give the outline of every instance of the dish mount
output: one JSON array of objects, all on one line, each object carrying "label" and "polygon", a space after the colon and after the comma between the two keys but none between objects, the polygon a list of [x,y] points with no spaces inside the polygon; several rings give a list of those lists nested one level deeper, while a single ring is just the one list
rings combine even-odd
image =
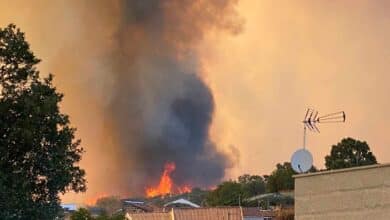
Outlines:
[{"label": "dish mount", "polygon": [[319,115],[318,111],[309,108],[306,112],[303,122],[304,126],[303,141],[303,148],[296,151],[292,156],[291,161],[291,165],[294,171],[298,173],[304,173],[310,170],[312,166],[313,162],[313,158],[311,153],[306,149],[306,129],[313,132],[320,133],[318,126],[318,124],[327,123],[344,123],[346,119],[346,115],[344,111],[341,111],[320,116]]}]

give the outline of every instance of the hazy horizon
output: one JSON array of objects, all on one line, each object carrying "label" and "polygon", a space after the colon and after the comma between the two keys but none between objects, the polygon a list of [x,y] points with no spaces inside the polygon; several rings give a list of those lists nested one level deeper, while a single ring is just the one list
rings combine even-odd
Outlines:
[{"label": "hazy horizon", "polygon": [[[390,137],[385,135],[390,126],[385,118],[390,110],[389,94],[390,68],[390,28],[389,2],[360,0],[320,1],[299,0],[286,2],[241,0],[236,5],[234,1],[229,1],[236,10],[234,21],[241,24],[241,29],[236,32],[229,29],[209,27],[196,42],[189,40],[195,47],[190,50],[196,55],[196,63],[186,63],[186,67],[197,66],[198,76],[210,90],[214,102],[209,139],[214,142],[218,153],[229,154],[231,164],[222,163],[226,169],[223,179],[235,178],[244,173],[263,175],[271,172],[277,163],[289,161],[293,152],[302,146],[303,126],[301,122],[307,108],[314,108],[323,114],[344,110],[348,116],[345,124],[320,125],[321,134],[308,133],[307,148],[313,153],[315,167],[324,168],[324,156],[329,153],[331,146],[347,136],[368,142],[379,163],[390,162]],[[65,94],[62,110],[69,115],[72,123],[78,130],[77,135],[86,151],[81,164],[87,170],[88,192],[80,195],[69,194],[64,197],[64,202],[79,201],[101,194],[120,194],[125,192],[110,188],[110,181],[118,180],[118,187],[125,187],[120,180],[122,169],[111,165],[117,163],[117,156],[123,152],[111,146],[119,145],[118,135],[122,135],[110,129],[113,121],[103,110],[110,104],[114,84],[111,79],[112,73],[107,68],[107,61],[101,57],[115,44],[113,38],[120,24],[117,14],[119,0],[106,9],[108,4],[90,8],[87,3],[73,2],[37,1],[33,3],[0,0],[0,26],[4,27],[10,23],[15,23],[25,33],[33,51],[42,61],[38,68],[42,74],[53,73],[55,77],[55,85]],[[201,26],[209,22],[202,20]]]}]

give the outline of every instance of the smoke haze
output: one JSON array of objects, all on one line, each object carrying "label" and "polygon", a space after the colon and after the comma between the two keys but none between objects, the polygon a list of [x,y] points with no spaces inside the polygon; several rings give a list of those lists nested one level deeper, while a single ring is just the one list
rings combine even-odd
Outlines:
[{"label": "smoke haze", "polygon": [[232,165],[228,156],[218,151],[215,145],[209,136],[209,128],[212,121],[214,109],[214,100],[211,91],[200,77],[201,67],[196,49],[198,42],[202,40],[205,31],[211,28],[220,28],[232,32],[237,32],[239,27],[229,21],[229,10],[234,6],[232,1],[151,1],[130,1],[122,2],[120,6],[123,15],[120,21],[119,28],[115,36],[117,45],[111,56],[112,72],[115,79],[111,101],[108,106],[108,110],[112,128],[117,134],[118,146],[123,147],[122,162],[118,164],[129,171],[123,173],[121,182],[128,185],[129,189],[143,190],[146,184],[156,184],[159,178],[166,162],[175,162],[177,168],[173,174],[173,179],[176,184],[189,184],[202,187],[207,187],[215,184],[225,176],[225,169]]},{"label": "smoke haze", "polygon": [[[100,194],[143,195],[145,187],[157,184],[166,163],[173,162],[177,165],[172,177],[176,185],[187,184],[202,187],[209,187],[218,183],[225,175],[225,170],[233,165],[233,161],[227,153],[217,149],[216,145],[209,136],[215,105],[212,93],[202,78],[202,65],[198,56],[197,48],[207,32],[221,30],[231,35],[240,32],[241,24],[236,21],[235,0],[163,1],[157,0],[90,1],[62,3],[40,1],[33,7],[27,6],[22,2],[13,3],[16,12],[33,16],[35,29],[39,25],[41,39],[38,45],[31,42],[32,48],[53,45],[57,48],[38,51],[44,61],[42,71],[61,70],[54,73],[59,86],[69,99],[64,111],[69,112],[75,121],[87,152],[82,163],[87,170],[88,190],[87,195],[92,196]],[[25,30],[23,22],[12,21],[25,31],[29,40],[34,28],[31,24]],[[44,8],[48,9],[48,14],[39,14]]]},{"label": "smoke haze", "polygon": [[[185,170],[201,177],[203,173],[197,165],[209,157],[214,158],[209,175],[215,175],[204,179],[189,178],[195,183],[209,184],[221,177],[232,178],[244,173],[266,174],[272,171],[276,163],[290,160],[290,156],[302,143],[302,119],[307,107],[314,107],[324,114],[344,109],[347,113],[347,123],[333,126],[321,126],[321,134],[308,134],[307,147],[313,154],[315,166],[321,168],[332,144],[347,136],[367,141],[380,163],[390,161],[390,136],[386,134],[390,127],[385,119],[390,109],[389,94],[390,21],[389,4],[386,0],[371,1],[363,0],[314,1],[302,0],[277,2],[272,0],[210,1],[55,1],[37,0],[31,3],[21,0],[0,0],[0,26],[13,22],[25,32],[33,50],[42,61],[39,67],[42,73],[54,72],[59,90],[65,93],[63,111],[70,114],[72,123],[78,128],[77,134],[87,151],[81,165],[87,169],[88,190],[84,198],[100,194],[130,194],[143,183],[154,185],[163,168],[164,159],[177,159],[177,173],[173,174],[176,181],[189,181]],[[187,151],[176,151],[187,141],[199,157],[191,157],[192,164],[184,158]],[[169,146],[156,155],[149,155],[151,149],[140,146]],[[72,194],[66,196],[66,201],[74,201],[80,198]],[[240,155],[239,161],[231,155]],[[182,164],[191,164],[180,170]],[[189,113],[195,117],[188,119]],[[157,170],[149,170],[158,165]],[[245,22],[243,27],[241,17]]]}]

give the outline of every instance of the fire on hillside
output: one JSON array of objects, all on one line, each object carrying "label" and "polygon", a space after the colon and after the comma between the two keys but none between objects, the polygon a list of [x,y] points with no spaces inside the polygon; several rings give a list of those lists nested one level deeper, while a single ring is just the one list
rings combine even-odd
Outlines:
[{"label": "fire on hillside", "polygon": [[169,162],[165,164],[163,173],[162,174],[158,185],[154,187],[153,186],[147,187],[146,186],[145,193],[147,197],[149,197],[162,196],[170,194],[179,194],[183,193],[190,192],[192,187],[189,185],[177,186],[173,181],[171,177],[171,174],[175,171],[176,167],[175,163],[173,162]]}]

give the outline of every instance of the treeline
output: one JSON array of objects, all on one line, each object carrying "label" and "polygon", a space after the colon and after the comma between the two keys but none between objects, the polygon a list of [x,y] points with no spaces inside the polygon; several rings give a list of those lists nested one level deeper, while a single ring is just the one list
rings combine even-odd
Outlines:
[{"label": "treeline", "polygon": [[[290,162],[285,162],[282,164],[277,164],[275,170],[269,175],[262,175],[264,176],[246,174],[239,176],[237,180],[232,180],[226,181],[220,184],[213,190],[209,192],[205,199],[207,206],[235,206],[239,205],[244,206],[259,206],[259,200],[254,199],[250,200],[253,197],[267,193],[277,193],[281,191],[290,191],[294,189],[294,182],[293,175],[296,174],[291,167]],[[284,198],[273,198],[271,202],[274,203],[279,203],[292,204],[292,199],[287,196]],[[317,171],[313,166],[312,171]]]},{"label": "treeline", "polygon": [[[241,176],[236,180],[232,180],[226,181],[218,185],[217,188],[209,192],[205,199],[207,206],[233,206],[237,205],[248,206],[254,206],[265,205],[259,203],[266,201],[275,204],[289,204],[293,203],[293,198],[289,196],[279,195],[271,195],[268,197],[264,196],[264,199],[257,199],[253,197],[266,193],[276,193],[288,191],[292,191],[294,188],[294,182],[293,175],[297,174],[292,168],[290,162],[285,162],[281,164],[279,162],[273,171],[268,175],[262,175],[264,176],[246,174]],[[331,149],[330,154],[325,157],[325,166],[327,170],[346,168],[365,165],[376,164],[377,162],[376,158],[370,149],[368,144],[363,141],[356,140],[352,138],[344,138],[338,143],[332,146]],[[309,172],[318,172],[317,168],[313,166]]]},{"label": "treeline", "polygon": [[[53,83],[53,76],[42,77],[36,67],[40,61],[30,49],[29,43],[25,39],[25,35],[14,24],[8,26],[0,29],[0,141],[0,219],[57,219],[62,210],[60,204],[60,195],[72,191],[78,193],[86,190],[85,172],[79,165],[84,150],[75,136],[76,129],[70,123],[69,116],[62,112],[60,106],[64,95],[59,92]],[[276,169],[269,176],[244,175],[235,180],[226,181],[217,186],[215,190],[205,193],[200,190],[198,195],[205,195],[204,204],[208,206],[245,204],[251,197],[268,192],[277,192],[294,189],[293,172],[289,163],[277,164]],[[325,164],[327,169],[334,169],[373,164],[377,162],[367,143],[347,138],[332,147],[330,154],[325,157]],[[89,219],[88,212],[82,209],[72,218],[77,220],[77,215],[88,215],[84,219]],[[116,217],[111,215],[106,218]],[[201,196],[195,197],[201,200]]]},{"label": "treeline", "polygon": [[[236,206],[269,208],[270,205],[293,205],[294,201],[292,193],[287,193],[294,190],[294,180],[293,175],[297,174],[292,168],[288,161],[283,163],[278,163],[273,171],[267,175],[255,175],[245,174],[238,177],[237,179],[225,181],[220,184],[213,190],[203,190],[199,188],[194,188],[191,192],[179,195],[173,195],[166,197],[162,196],[148,199],[147,202],[160,206],[166,204],[167,202],[181,198],[185,198],[202,206]],[[341,140],[338,144],[332,146],[329,154],[325,158],[325,164],[326,170],[338,169],[373,164],[377,163],[376,158],[370,149],[367,143],[350,138],[346,138]],[[116,212],[122,208],[121,200],[117,197],[100,198],[97,202],[96,207],[103,211],[99,217],[93,218],[87,209],[81,209],[72,215],[71,219],[75,220],[82,219],[109,219],[114,220],[123,218],[123,214]],[[309,172],[317,172],[318,170],[313,166]]]}]

